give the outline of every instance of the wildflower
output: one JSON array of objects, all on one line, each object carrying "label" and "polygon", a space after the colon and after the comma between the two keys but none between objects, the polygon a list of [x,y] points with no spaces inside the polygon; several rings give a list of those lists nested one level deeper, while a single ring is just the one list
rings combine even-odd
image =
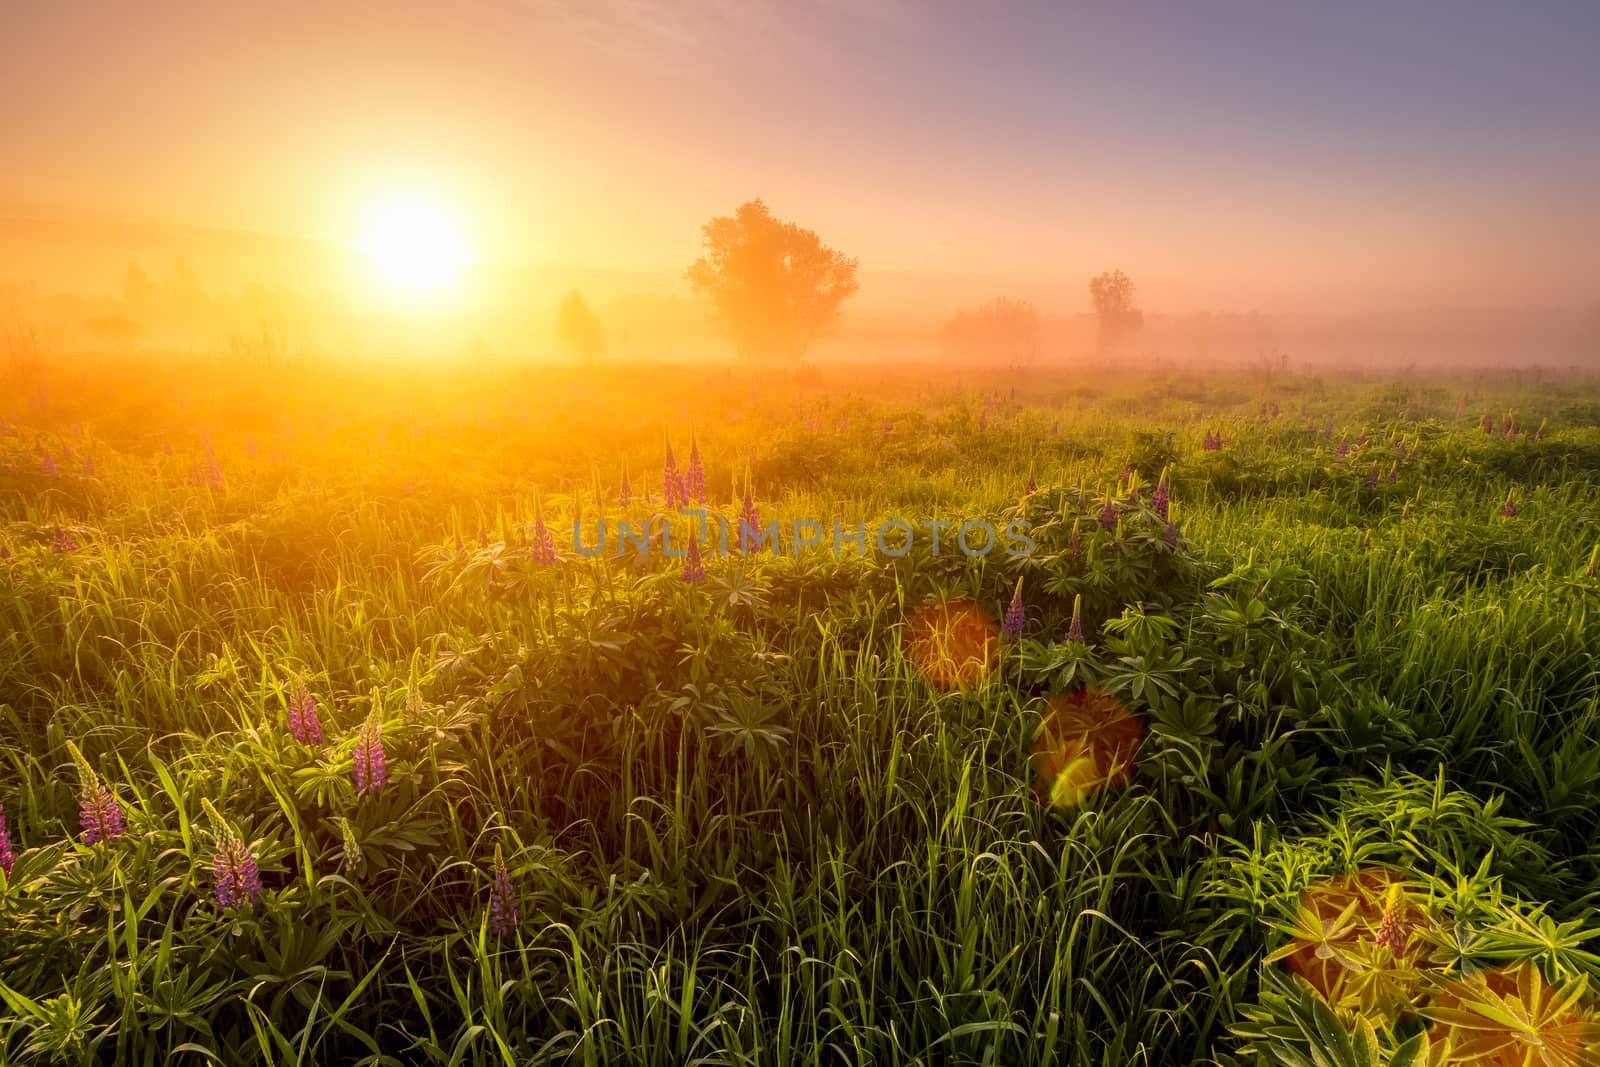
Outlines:
[{"label": "wildflower", "polygon": [[1377,486],[1380,476],[1377,463],[1373,463],[1365,478],[1365,485],[1369,487]]},{"label": "wildflower", "polygon": [[121,809],[111,790],[96,778],[87,784],[79,796],[80,822],[84,844],[89,845],[111,841],[122,835],[125,829]]},{"label": "wildflower", "polygon": [[1390,889],[1390,899],[1383,910],[1380,923],[1374,934],[1374,944],[1380,948],[1387,948],[1395,959],[1402,958],[1409,939],[1407,922],[1400,906],[1399,886]]},{"label": "wildflower", "polygon": [[1125,463],[1119,474],[1119,485],[1131,482],[1132,471],[1129,465]]},{"label": "wildflower", "polygon": [[1058,807],[1074,806],[1101,792],[1122,787],[1131,779],[1136,751],[1144,734],[1140,722],[1114,697],[1098,689],[1080,689],[1051,699],[1032,742],[1036,792],[1045,802]]},{"label": "wildflower", "polygon": [[3,804],[0,804],[0,869],[9,877],[13,867],[15,859],[11,838],[6,824]]},{"label": "wildflower", "polygon": [[695,583],[705,578],[706,574],[699,547],[698,538],[691,536],[688,541],[682,572],[682,577],[685,582]]},{"label": "wildflower", "polygon": [[1348,455],[1350,447],[1346,436],[1341,436],[1338,444],[1335,449],[1335,455],[1341,457]]},{"label": "wildflower", "polygon": [[677,509],[682,503],[687,503],[686,499],[680,499],[682,485],[669,440],[666,449],[663,477],[663,484],[664,506],[669,511]]},{"label": "wildflower", "polygon": [[1151,498],[1151,507],[1161,519],[1167,520],[1170,496],[1167,484],[1167,471],[1163,469]]},{"label": "wildflower", "polygon": [[534,562],[543,564],[555,562],[556,559],[552,536],[542,517],[542,508],[536,504],[534,524],[531,535],[530,556]]},{"label": "wildflower", "polygon": [[58,473],[58,466],[55,460],[51,454],[47,452],[43,456],[41,463],[41,471],[47,477],[56,477]]},{"label": "wildflower", "polygon": [[1494,428],[1494,422],[1492,416],[1486,413],[1483,417],[1482,422],[1482,430],[1485,435],[1493,434]]},{"label": "wildflower", "polygon": [[1363,449],[1368,440],[1368,434],[1364,431],[1355,441],[1353,447],[1357,450]]},{"label": "wildflower", "polygon": [[1178,541],[1178,532],[1175,524],[1169,521],[1164,530],[1162,536],[1162,541],[1166,544],[1169,549],[1176,549]]},{"label": "wildflower", "polygon": [[1542,441],[1545,431],[1547,425],[1548,419],[1542,419],[1538,427],[1531,438],[1536,442]]},{"label": "wildflower", "polygon": [[499,937],[508,936],[514,929],[518,921],[518,905],[514,887],[500,849],[497,845],[492,872],[492,881],[488,920],[490,930]]},{"label": "wildflower", "polygon": [[1082,554],[1082,549],[1079,531],[1078,522],[1075,518],[1070,533],[1068,551],[1069,555],[1074,558],[1079,558]]},{"label": "wildflower", "polygon": [[224,909],[257,902],[262,888],[257,862],[248,847],[236,836],[230,833],[221,849],[214,854],[212,866],[215,898],[219,908]]},{"label": "wildflower", "polygon": [[1502,436],[1509,439],[1512,436],[1514,428],[1514,417],[1509,411],[1504,418],[1501,429]]},{"label": "wildflower", "polygon": [[354,751],[353,775],[356,792],[360,794],[381,789],[387,782],[386,755],[382,744],[379,721],[374,711],[363,725],[357,739]]},{"label": "wildflower", "polygon": [[1030,495],[1037,490],[1037,486],[1035,478],[1034,471],[1030,468],[1027,482],[1025,488],[1025,494]]},{"label": "wildflower", "polygon": [[703,503],[705,488],[705,477],[704,470],[694,435],[691,432],[691,449],[686,470],[682,484],[682,489],[687,491],[683,495],[697,503]]},{"label": "wildflower", "polygon": [[1108,490],[1104,504],[1098,516],[1098,520],[1103,529],[1109,531],[1115,528],[1117,517],[1117,510]]},{"label": "wildflower", "polygon": [[1073,611],[1065,639],[1066,642],[1085,643],[1085,636],[1081,621],[1081,594],[1077,594],[1074,599]]},{"label": "wildflower", "polygon": [[12,552],[8,545],[0,544],[0,561],[8,560],[12,558]]},{"label": "wildflower", "polygon": [[1397,462],[1393,462],[1387,475],[1386,479],[1388,484],[1395,484],[1397,481]]},{"label": "wildflower", "polygon": [[1512,491],[1508,491],[1507,497],[1497,513],[1504,518],[1515,518],[1518,514],[1518,509],[1513,499],[1513,495]]},{"label": "wildflower", "polygon": [[747,484],[738,521],[740,550],[747,553],[760,545],[757,537],[760,528],[758,512]]},{"label": "wildflower", "polygon": [[1009,642],[1015,642],[1021,638],[1025,622],[1026,611],[1022,596],[1022,580],[1020,577],[1016,584],[1013,597],[1005,612],[1002,627],[1002,638]]},{"label": "wildflower", "polygon": [[1057,436],[1059,432],[1059,420],[1057,420],[1052,422],[1049,432],[1051,436]]},{"label": "wildflower", "polygon": [[317,745],[323,743],[324,737],[316,708],[315,699],[303,682],[297,682],[290,696],[287,713],[289,731],[295,740],[306,745]]},{"label": "wildflower", "polygon": [[632,498],[632,488],[630,479],[625,469],[624,470],[618,499],[619,507],[626,508],[630,506]]},{"label": "wildflower", "polygon": [[887,435],[891,432],[892,426],[891,420],[886,417],[882,419],[881,426],[881,432],[883,435]]}]

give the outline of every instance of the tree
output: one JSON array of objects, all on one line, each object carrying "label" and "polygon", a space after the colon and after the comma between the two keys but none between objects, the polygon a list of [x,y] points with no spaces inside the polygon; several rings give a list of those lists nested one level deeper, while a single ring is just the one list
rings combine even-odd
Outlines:
[{"label": "tree", "polygon": [[940,332],[945,349],[957,358],[989,360],[1010,363],[1031,363],[1038,354],[1040,326],[1038,313],[1031,302],[1001,297],[975,309],[962,310],[945,321]]},{"label": "tree", "polygon": [[1104,349],[1111,348],[1137,335],[1142,325],[1143,312],[1133,306],[1135,288],[1130,278],[1119,269],[1092,277],[1087,284],[1098,322],[1099,348]]},{"label": "tree", "polygon": [[605,351],[606,339],[603,324],[576,290],[571,290],[563,300],[558,313],[557,334],[561,344],[568,353],[581,356],[586,363],[591,363]]},{"label": "tree", "polygon": [[719,318],[741,358],[796,362],[836,318],[841,304],[859,288],[855,275],[860,262],[823,245],[815,233],[776,219],[760,199],[744,203],[732,217],[716,217],[702,228],[707,253],[685,271],[693,292],[712,298]]}]

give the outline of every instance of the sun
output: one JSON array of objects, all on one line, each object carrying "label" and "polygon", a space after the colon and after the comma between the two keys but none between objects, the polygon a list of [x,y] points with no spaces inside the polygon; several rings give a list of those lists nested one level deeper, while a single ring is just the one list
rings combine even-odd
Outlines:
[{"label": "sun", "polygon": [[392,287],[414,293],[437,291],[455,280],[469,261],[469,251],[463,231],[457,220],[440,203],[418,196],[396,195],[373,201],[365,211],[358,248],[365,253],[380,276]]}]

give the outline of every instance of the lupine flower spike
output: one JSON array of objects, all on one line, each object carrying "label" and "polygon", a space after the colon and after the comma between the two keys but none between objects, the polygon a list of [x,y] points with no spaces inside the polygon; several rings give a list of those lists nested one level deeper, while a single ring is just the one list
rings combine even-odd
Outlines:
[{"label": "lupine flower spike", "polygon": [[1115,528],[1117,519],[1117,510],[1108,491],[1105,497],[1104,503],[1098,517],[1099,522],[1103,529],[1110,531]]},{"label": "lupine flower spike", "polygon": [[1514,501],[1512,491],[1508,491],[1507,497],[1497,513],[1504,518],[1511,518],[1516,517],[1518,513],[1518,509]]},{"label": "lupine flower spike", "polygon": [[632,486],[626,468],[624,468],[619,494],[618,501],[620,507],[625,508],[630,506],[632,499]]},{"label": "lupine flower spike", "polygon": [[1079,530],[1078,521],[1075,517],[1070,533],[1068,548],[1069,555],[1074,558],[1079,558],[1082,554],[1081,540]]},{"label": "lupine flower spike", "polygon": [[686,549],[685,558],[682,570],[682,577],[685,582],[695,583],[705,578],[706,573],[699,547],[698,538],[691,533]]},{"label": "lupine flower spike", "polygon": [[353,778],[357,795],[381,789],[387,783],[386,756],[382,743],[380,725],[376,711],[373,711],[364,723],[358,735],[354,751]]},{"label": "lupine flower spike", "polygon": [[1167,472],[1164,467],[1151,498],[1151,507],[1161,519],[1166,520],[1168,516],[1168,508],[1170,500],[1170,496],[1167,484]]},{"label": "lupine flower spike", "polygon": [[215,899],[220,910],[257,903],[262,887],[257,861],[248,847],[234,834],[229,832],[214,856],[212,865]]},{"label": "lupine flower spike", "polygon": [[497,844],[492,871],[491,895],[488,916],[489,930],[500,938],[512,933],[518,923],[518,906],[515,890],[500,847]]},{"label": "lupine flower spike", "polygon": [[1022,596],[1022,578],[1018,577],[1013,596],[1004,615],[1002,630],[1002,638],[1008,642],[1015,642],[1021,639],[1025,623],[1026,611]]},{"label": "lupine flower spike", "polygon": [[760,544],[758,539],[760,528],[759,515],[750,490],[748,476],[739,519],[739,544],[741,551],[749,553]]},{"label": "lupine flower spike", "polygon": [[554,563],[556,559],[552,536],[542,517],[542,504],[536,494],[534,524],[531,535],[530,556],[535,563],[545,564]]},{"label": "lupine flower spike", "polygon": [[4,807],[0,804],[0,871],[5,873],[9,878],[15,861],[15,856],[9,831],[6,825]]},{"label": "lupine flower spike", "polygon": [[1037,491],[1037,486],[1034,472],[1031,466],[1025,488],[1025,494],[1030,495]]},{"label": "lupine flower spike", "polygon": [[90,845],[112,841],[124,834],[125,829],[122,811],[110,789],[104,784],[74,743],[67,741],[68,750],[79,772],[81,787],[79,802],[79,821],[84,845]]},{"label": "lupine flower spike", "polygon": [[289,732],[296,741],[309,746],[320,745],[324,739],[313,695],[303,682],[297,682],[290,695],[287,712]]},{"label": "lupine flower spike", "polygon": [[1065,639],[1069,643],[1075,642],[1081,644],[1086,642],[1081,621],[1081,594],[1077,594],[1074,599],[1073,611]]},{"label": "lupine flower spike", "polygon": [[666,445],[666,451],[663,475],[663,486],[664,506],[668,511],[677,510],[685,501],[680,501],[680,491],[681,481],[669,440]]},{"label": "lupine flower spike", "polygon": [[696,503],[704,503],[705,479],[704,470],[693,431],[691,431],[691,448],[683,484],[685,495]]},{"label": "lupine flower spike", "polygon": [[1369,487],[1377,486],[1380,476],[1377,463],[1373,463],[1365,478],[1365,485]]}]

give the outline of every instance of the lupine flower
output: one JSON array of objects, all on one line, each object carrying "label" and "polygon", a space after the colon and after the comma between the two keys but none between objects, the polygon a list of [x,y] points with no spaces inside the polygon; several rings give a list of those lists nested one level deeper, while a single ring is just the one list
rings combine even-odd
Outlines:
[{"label": "lupine flower", "polygon": [[97,779],[85,786],[80,796],[80,824],[84,844],[91,845],[114,840],[124,833],[124,822],[120,806],[108,787]]},{"label": "lupine flower", "polygon": [[691,535],[688,541],[682,572],[682,577],[685,582],[695,583],[705,578],[706,572],[699,548],[698,538]]},{"label": "lupine flower", "polygon": [[1508,495],[1497,513],[1502,517],[1511,518],[1516,517],[1518,513],[1518,508],[1514,502],[1512,492],[1508,491]]},{"label": "lupine flower", "polygon": [[508,936],[516,927],[518,920],[518,905],[514,886],[500,849],[497,845],[492,872],[491,895],[488,916],[489,929],[498,937]]},{"label": "lupine flower", "polygon": [[1387,480],[1388,484],[1395,484],[1397,481],[1398,472],[1397,467],[1397,462],[1393,462],[1387,476]]},{"label": "lupine flower", "polygon": [[1057,420],[1052,422],[1049,432],[1051,436],[1057,436],[1059,431],[1059,420]]},{"label": "lupine flower", "polygon": [[1076,558],[1081,557],[1082,551],[1081,541],[1079,531],[1078,522],[1075,518],[1070,533],[1068,548],[1068,552],[1071,557]]},{"label": "lupine flower", "polygon": [[760,529],[759,514],[747,485],[739,517],[739,544],[741,551],[748,553],[758,545],[757,536]]},{"label": "lupine flower", "polygon": [[1075,595],[1073,611],[1065,639],[1067,643],[1085,643],[1085,638],[1081,620],[1081,594]]},{"label": "lupine flower", "polygon": [[1541,422],[1531,438],[1536,442],[1542,441],[1543,436],[1547,425],[1548,419],[1541,419]]},{"label": "lupine flower", "polygon": [[696,503],[702,503],[704,499],[705,485],[705,477],[704,470],[698,450],[697,443],[692,433],[691,438],[691,450],[682,486],[686,492],[686,496]]},{"label": "lupine flower", "polygon": [[1119,474],[1119,485],[1131,482],[1132,471],[1129,465],[1125,463]]},{"label": "lupine flower", "polygon": [[625,508],[630,506],[632,498],[632,488],[630,479],[626,471],[624,471],[619,492],[618,502],[620,507]]},{"label": "lupine flower", "polygon": [[0,544],[0,560],[8,560],[12,558],[12,552],[8,545]]},{"label": "lupine flower", "polygon": [[892,424],[890,419],[884,418],[881,424],[881,430],[882,434],[887,435],[892,431]]},{"label": "lupine flower", "polygon": [[1595,578],[1597,574],[1597,564],[1600,564],[1600,544],[1598,544],[1592,549],[1590,558],[1584,574],[1585,577],[1591,579]]},{"label": "lupine flower", "polygon": [[663,486],[664,506],[668,511],[675,510],[687,500],[680,500],[682,485],[669,440],[666,449],[663,477]]},{"label": "lupine flower", "polygon": [[54,528],[52,540],[52,551],[58,555],[77,550],[79,546],[75,539],[65,532],[59,525]]},{"label": "lupine flower", "polygon": [[1030,495],[1036,491],[1037,487],[1034,472],[1030,469],[1027,482],[1025,488],[1025,494]]},{"label": "lupine flower", "polygon": [[229,834],[224,846],[215,853],[212,866],[215,898],[219,908],[224,909],[257,902],[262,888],[257,862],[249,849],[237,836]]},{"label": "lupine flower", "polygon": [[1097,519],[1104,530],[1110,531],[1115,528],[1117,517],[1117,510],[1108,491],[1103,506]]},{"label": "lupine flower", "polygon": [[58,467],[56,461],[50,453],[46,452],[42,457],[41,466],[42,473],[47,477],[55,477],[58,473]]},{"label": "lupine flower", "polygon": [[1373,463],[1365,478],[1365,483],[1369,488],[1378,485],[1380,475],[1377,463]]},{"label": "lupine flower", "polygon": [[1275,401],[1271,406],[1270,413],[1270,417],[1274,419],[1278,418],[1280,414],[1280,407]]},{"label": "lupine flower", "polygon": [[1501,431],[1503,437],[1508,438],[1512,435],[1514,427],[1514,418],[1512,414],[1508,412],[1503,421]]},{"label": "lupine flower", "polygon": [[555,562],[556,558],[552,535],[542,519],[542,509],[536,505],[536,510],[534,524],[531,534],[530,556],[534,562],[544,564]]},{"label": "lupine flower", "polygon": [[1347,437],[1341,436],[1338,444],[1335,449],[1335,455],[1341,457],[1348,455],[1350,448]]},{"label": "lupine flower", "polygon": [[1357,450],[1363,449],[1368,440],[1369,434],[1364,432],[1355,440],[1353,447]]},{"label": "lupine flower", "polygon": [[1398,899],[1398,885],[1391,890],[1391,899],[1384,909],[1379,926],[1374,933],[1374,944],[1380,948],[1388,948],[1394,958],[1399,959],[1403,955],[1409,940],[1409,931]]},{"label": "lupine flower", "polygon": [[1176,549],[1178,541],[1178,531],[1174,523],[1169,521],[1166,525],[1162,535],[1162,541],[1167,545],[1169,549]]},{"label": "lupine flower", "polygon": [[289,731],[296,741],[309,746],[320,745],[324,739],[313,695],[303,682],[297,682],[289,698],[287,713]]},{"label": "lupine flower", "polygon": [[1022,579],[1018,578],[1013,597],[1005,612],[1002,627],[1002,638],[1008,642],[1015,642],[1021,638],[1025,622],[1026,611],[1022,596]]},{"label": "lupine flower", "polygon": [[364,723],[358,736],[354,752],[353,776],[356,792],[360,794],[381,789],[387,782],[386,756],[382,743],[379,722],[375,712]]},{"label": "lupine flower", "polygon": [[1493,434],[1494,428],[1494,422],[1492,416],[1486,413],[1483,417],[1482,422],[1482,430],[1485,435]]},{"label": "lupine flower", "polygon": [[1170,496],[1167,484],[1167,471],[1163,469],[1151,498],[1151,507],[1162,520],[1167,519]]},{"label": "lupine flower", "polygon": [[6,824],[3,804],[0,804],[0,869],[9,877],[15,861],[15,856],[9,831]]}]

